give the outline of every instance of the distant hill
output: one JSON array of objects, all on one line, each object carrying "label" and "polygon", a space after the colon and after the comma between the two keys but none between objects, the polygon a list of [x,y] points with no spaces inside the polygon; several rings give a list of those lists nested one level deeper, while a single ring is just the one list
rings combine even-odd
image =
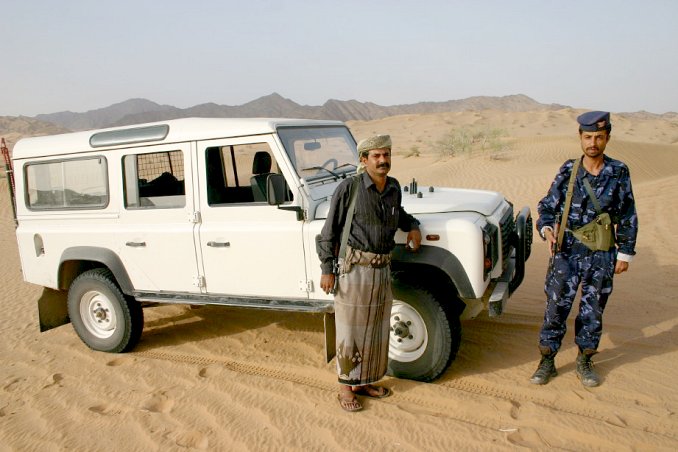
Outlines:
[{"label": "distant hill", "polygon": [[423,102],[412,104],[389,106],[382,106],[369,102],[361,102],[354,100],[343,101],[331,99],[321,106],[311,106],[301,105],[276,93],[274,93],[238,106],[219,105],[212,103],[201,104],[184,109],[163,105],[144,99],[132,99],[103,108],[80,113],[64,112],[37,115],[35,119],[52,123],[73,131],[134,124],[187,117],[273,117],[348,120],[373,120],[395,115],[486,110],[516,111],[555,110],[568,107],[555,104],[542,104],[524,95],[512,95],[500,97],[481,96],[442,102]]},{"label": "distant hill", "polygon": [[0,116],[0,137],[4,138],[8,147],[11,151],[14,145],[20,138],[30,136],[39,136],[59,134],[70,132],[67,128],[48,122],[40,121],[36,119],[24,116],[14,117],[4,117]]},{"label": "distant hill", "polygon": [[147,114],[151,115],[160,113],[165,114],[171,114],[176,111],[182,111],[174,107],[163,105],[144,99],[131,99],[126,101],[102,108],[88,111],[84,113],[75,113],[70,111],[47,114],[40,114],[34,117],[38,120],[52,123],[66,128],[72,131],[95,129],[109,127],[114,125],[127,116],[131,116]]},{"label": "distant hill", "polygon": [[[240,106],[224,106],[211,103],[184,109],[158,104],[142,99],[135,99],[85,113],[58,113],[51,115],[37,115],[41,120],[24,116],[14,117],[0,117],[0,137],[5,138],[10,151],[18,140],[23,137],[60,134],[78,130],[89,130],[108,126],[167,120],[172,118],[191,117],[284,117],[335,118],[345,120],[356,137],[364,136],[376,130],[388,130],[401,146],[425,149],[455,128],[472,126],[478,128],[498,128],[514,139],[537,135],[570,135],[576,117],[583,109],[541,104],[526,96],[486,97],[475,97],[457,101],[421,103],[386,107],[364,102],[328,100],[323,106],[302,106],[274,93]],[[659,115],[643,111],[627,113],[614,112],[614,140],[674,145],[678,143],[678,113],[670,112]]]},{"label": "distant hill", "polygon": [[[275,117],[321,119],[333,119],[345,121],[372,121],[398,115],[413,114],[431,114],[468,111],[477,112],[490,110],[507,113],[516,112],[549,112],[573,107],[556,104],[542,104],[527,96],[520,94],[496,97],[488,96],[479,96],[455,100],[386,106],[354,100],[345,101],[330,99],[321,106],[301,105],[276,93],[274,93],[237,106],[222,105],[207,103],[183,109],[168,105],[161,105],[146,99],[132,99],[102,108],[80,113],[70,111],[38,115],[34,117],[0,117],[0,135],[5,137],[10,148],[17,139],[23,136],[36,136],[135,124],[188,117]],[[638,121],[661,119],[673,122],[678,118],[678,113],[667,113],[660,115],[642,111],[629,113],[615,113],[619,116]]]}]

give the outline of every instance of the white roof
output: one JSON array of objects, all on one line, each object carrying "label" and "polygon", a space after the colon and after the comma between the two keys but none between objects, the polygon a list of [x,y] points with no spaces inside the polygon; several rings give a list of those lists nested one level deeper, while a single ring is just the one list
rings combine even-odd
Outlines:
[{"label": "white roof", "polygon": [[95,135],[103,132],[124,131],[147,128],[151,129],[155,126],[167,126],[167,133],[165,137],[160,139],[143,140],[142,145],[181,142],[266,134],[274,132],[278,126],[340,126],[345,125],[342,121],[298,119],[271,118],[184,118],[172,120],[87,131],[47,136],[25,138],[18,141],[14,147],[12,153],[13,159],[33,158],[41,156],[74,153],[134,146],[133,142],[106,145],[92,146],[90,140]]}]

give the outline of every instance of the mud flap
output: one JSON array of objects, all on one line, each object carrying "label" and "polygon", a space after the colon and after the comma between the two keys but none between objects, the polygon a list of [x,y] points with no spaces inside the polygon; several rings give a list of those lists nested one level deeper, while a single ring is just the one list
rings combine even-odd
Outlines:
[{"label": "mud flap", "polygon": [[49,330],[65,324],[70,323],[67,305],[67,292],[44,288],[41,296],[38,300],[39,319],[41,332]]},{"label": "mud flap", "polygon": [[325,343],[326,361],[328,363],[335,357],[336,353],[336,334],[335,319],[335,315],[332,311],[332,313],[325,313],[324,316]]}]

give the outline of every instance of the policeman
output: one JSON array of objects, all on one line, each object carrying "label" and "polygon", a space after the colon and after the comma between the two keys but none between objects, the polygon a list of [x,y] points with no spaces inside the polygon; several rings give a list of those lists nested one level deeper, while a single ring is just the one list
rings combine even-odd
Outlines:
[{"label": "policeman", "polygon": [[[580,284],[582,289],[578,315],[575,322],[575,341],[579,350],[576,362],[576,373],[583,385],[591,387],[600,385],[600,378],[594,370],[591,358],[597,351],[602,331],[602,316],[613,286],[613,276],[627,270],[635,251],[638,223],[629,170],[624,163],[604,155],[611,133],[610,113],[600,111],[591,111],[578,116],[580,142],[583,155],[578,161],[567,217],[557,225],[556,218],[563,216],[568,199],[567,192],[575,161],[570,159],[562,165],[545,197],[539,202],[537,227],[542,238],[551,246],[552,263],[548,269],[545,281],[546,307],[539,340],[541,360],[530,381],[535,384],[545,384],[557,374],[554,360],[566,331],[566,322]],[[590,234],[578,234],[578,239],[572,231],[590,230],[605,227],[594,222],[602,213],[607,213],[612,222],[610,241],[602,245],[589,238]],[[558,227],[565,228],[562,243],[558,243]]]}]

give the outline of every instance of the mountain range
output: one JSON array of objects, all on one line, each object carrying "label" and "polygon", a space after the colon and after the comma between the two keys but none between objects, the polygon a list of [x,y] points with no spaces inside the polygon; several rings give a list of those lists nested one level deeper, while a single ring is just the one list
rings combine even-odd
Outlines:
[{"label": "mountain range", "polygon": [[213,103],[206,103],[183,109],[168,105],[161,105],[146,99],[132,99],[103,108],[77,113],[68,111],[36,115],[35,119],[53,124],[72,131],[86,130],[143,123],[188,117],[274,117],[320,119],[331,119],[344,121],[357,120],[373,120],[395,115],[412,114],[428,114],[444,112],[491,110],[514,111],[553,110],[569,107],[556,104],[543,104],[521,94],[498,97],[480,96],[441,102],[422,102],[411,104],[384,106],[369,102],[361,102],[354,100],[345,101],[330,99],[321,106],[301,105],[276,93],[268,95],[238,106],[220,105]]}]

